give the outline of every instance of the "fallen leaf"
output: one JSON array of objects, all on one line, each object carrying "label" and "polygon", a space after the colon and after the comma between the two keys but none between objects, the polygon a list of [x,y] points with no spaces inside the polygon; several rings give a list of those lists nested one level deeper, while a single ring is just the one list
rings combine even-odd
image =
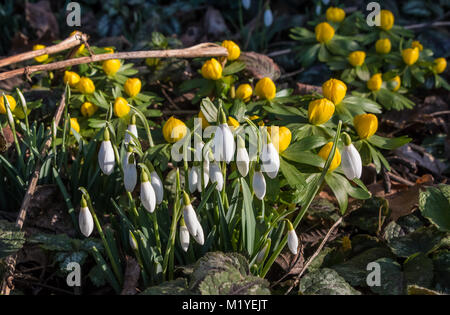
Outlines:
[{"label": "fallen leaf", "polygon": [[261,79],[265,77],[269,77],[274,81],[280,77],[281,73],[280,69],[276,63],[270,58],[264,55],[253,52],[242,52],[239,58],[239,60],[244,62],[246,65],[245,71],[248,75],[256,78],[257,79]]}]

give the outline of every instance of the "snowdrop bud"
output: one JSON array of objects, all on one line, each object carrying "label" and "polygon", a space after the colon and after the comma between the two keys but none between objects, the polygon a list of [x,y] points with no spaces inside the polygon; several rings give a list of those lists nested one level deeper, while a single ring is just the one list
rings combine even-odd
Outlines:
[{"label": "snowdrop bud", "polygon": [[271,240],[270,238],[269,238],[264,246],[260,251],[257,256],[256,261],[257,265],[258,264],[262,263],[266,255],[267,250],[270,248]]},{"label": "snowdrop bud", "polygon": [[249,169],[249,162],[250,162],[248,153],[245,147],[245,143],[243,139],[239,136],[238,137],[237,151],[236,158],[236,164],[239,172],[243,177],[247,176]]},{"label": "snowdrop bud", "polygon": [[185,219],[186,226],[189,232],[193,237],[197,237],[198,225],[199,225],[198,221],[197,216],[190,202],[190,199],[186,192],[184,192],[183,196],[184,202],[183,215],[184,221]]},{"label": "snowdrop bud", "polygon": [[197,166],[194,166],[190,169],[188,177],[189,183],[189,191],[192,193],[194,193],[197,189],[199,178],[199,170]]},{"label": "snowdrop bud", "polygon": [[251,4],[251,0],[242,0],[242,5],[244,8],[244,9],[248,10],[250,8]]},{"label": "snowdrop bud", "polygon": [[129,152],[126,153],[122,162],[123,167],[124,179],[124,184],[126,191],[131,192],[133,191],[137,183],[137,173],[136,166],[133,153],[131,152],[133,148],[129,147]]},{"label": "snowdrop bud", "polygon": [[216,188],[218,191],[222,191],[224,182],[223,175],[219,166],[216,162],[210,165],[209,175],[212,183],[217,183]]},{"label": "snowdrop bud", "polygon": [[272,25],[273,21],[273,17],[272,12],[270,8],[269,8],[265,10],[264,15],[264,23],[266,27],[270,27],[268,26]]},{"label": "snowdrop bud", "polygon": [[89,237],[93,230],[94,226],[93,218],[91,213],[88,207],[85,199],[83,195],[81,202],[81,207],[79,215],[79,227],[81,232],[85,237]]},{"label": "snowdrop bud", "polygon": [[124,139],[124,143],[127,144],[128,144],[134,140],[130,133],[135,137],[137,138],[138,137],[138,133],[136,123],[136,118],[134,114],[131,119],[131,123],[132,124],[128,125],[127,131],[125,134]]},{"label": "snowdrop bud", "polygon": [[261,200],[263,199],[266,193],[266,182],[264,177],[261,171],[255,171],[254,175],[253,176],[252,184],[253,190],[257,198]]},{"label": "snowdrop bud", "polygon": [[180,227],[179,234],[180,232],[180,243],[182,248],[184,252],[188,252],[187,251],[189,247],[190,239],[189,232],[186,226],[185,222],[183,218],[181,218]]},{"label": "snowdrop bud", "polygon": [[[209,182],[209,172],[210,164],[208,160],[206,158],[203,162],[203,175],[199,170],[199,175],[197,188],[199,192],[202,192],[204,187],[208,187],[207,186]],[[202,177],[200,176],[203,176],[203,180],[204,182],[202,187]]]},{"label": "snowdrop bud", "polygon": [[362,162],[361,157],[358,151],[351,142],[349,135],[345,133],[344,135],[345,143],[344,147],[341,153],[341,166],[346,176],[349,180],[353,180],[355,178],[360,178],[362,171]]},{"label": "snowdrop bud", "polygon": [[204,234],[203,229],[200,223],[197,218],[197,231],[195,236],[194,237],[195,241],[200,245],[203,245],[204,243]]},{"label": "snowdrop bud", "polygon": [[131,231],[129,231],[129,243],[130,245],[133,250],[137,250],[138,248],[138,244],[136,240],[136,239]]},{"label": "snowdrop bud", "polygon": [[146,210],[150,212],[151,213],[155,210],[156,202],[156,198],[154,190],[148,178],[148,177],[147,173],[143,170],[141,174],[141,185],[140,198],[142,203]]},{"label": "snowdrop bud", "polygon": [[104,135],[104,141],[102,141],[98,155],[98,159],[99,165],[102,171],[105,175],[109,175],[113,172],[115,163],[115,157],[113,148],[110,139],[109,131],[108,128],[105,128]]},{"label": "snowdrop bud", "polygon": [[290,250],[292,254],[296,255],[298,250],[298,238],[293,227],[292,223],[288,220],[288,232],[287,241],[289,249]]},{"label": "snowdrop bud", "polygon": [[264,172],[272,179],[273,179],[277,176],[279,168],[280,168],[280,160],[278,152],[271,141],[268,143],[263,145],[261,153],[261,163],[262,161],[261,170]]},{"label": "snowdrop bud", "polygon": [[202,156],[204,144],[203,141],[201,141],[196,143],[195,144],[195,148],[194,146],[195,151],[194,156],[194,161],[202,161]]},{"label": "snowdrop bud", "polygon": [[158,175],[156,171],[152,171],[151,174],[151,184],[154,190],[156,198],[156,203],[157,205],[161,204],[162,201],[164,196],[163,184],[162,181]]}]

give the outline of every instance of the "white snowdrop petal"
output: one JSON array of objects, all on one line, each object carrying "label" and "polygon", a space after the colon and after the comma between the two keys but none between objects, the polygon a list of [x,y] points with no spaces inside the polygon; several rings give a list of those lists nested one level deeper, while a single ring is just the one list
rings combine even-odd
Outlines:
[{"label": "white snowdrop petal", "polygon": [[137,172],[135,162],[130,164],[131,163],[128,163],[131,153],[127,152],[124,157],[122,162],[124,177],[124,184],[126,191],[131,192],[133,191],[137,183]]},{"label": "white snowdrop petal", "polygon": [[204,144],[202,141],[198,141],[200,142],[195,143],[194,147],[195,151],[194,157],[194,161],[202,161],[203,150]]},{"label": "white snowdrop petal", "polygon": [[355,178],[360,178],[362,171],[362,162],[361,157],[359,153],[352,143],[348,146],[344,146],[341,155],[341,166],[346,176],[349,180],[353,180]]},{"label": "white snowdrop petal", "polygon": [[189,232],[186,226],[180,226],[180,243],[182,248],[184,252],[188,252],[187,251],[189,247],[190,239]]},{"label": "white snowdrop petal", "polygon": [[[197,188],[199,192],[202,192],[204,186],[206,188],[209,182],[209,172],[210,164],[208,160],[204,160],[203,163],[203,173],[202,175],[200,171],[199,174],[199,175]],[[202,188],[202,180],[201,176],[203,176],[203,177],[204,184]]]},{"label": "white snowdrop petal", "polygon": [[191,204],[187,205],[183,208],[183,215],[186,225],[187,228],[192,236],[195,237],[197,233],[197,226],[198,220],[195,212]]},{"label": "white snowdrop petal", "polygon": [[156,171],[152,171],[154,172],[151,172],[151,184],[154,190],[156,198],[156,204],[159,205],[163,200],[164,194],[164,190],[162,181],[158,175]]},{"label": "white snowdrop petal", "polygon": [[204,243],[204,234],[203,229],[200,223],[197,218],[197,226],[196,235],[194,237],[195,241],[200,245],[203,245]]},{"label": "white snowdrop petal", "polygon": [[83,207],[80,209],[79,218],[79,227],[81,232],[85,237],[89,237],[91,234],[93,230],[94,226],[93,218],[91,213],[88,207]]},{"label": "white snowdrop petal", "polygon": [[216,130],[214,137],[214,159],[217,161],[224,161],[228,164],[233,159],[235,150],[235,143],[232,131],[227,124],[221,124]]},{"label": "white snowdrop petal", "polygon": [[219,165],[218,167],[217,163],[213,163],[210,165],[210,169],[209,173],[210,177],[212,183],[217,183],[216,188],[218,191],[222,191],[223,185],[223,175],[221,171]]},{"label": "white snowdrop petal", "polygon": [[[137,127],[136,125],[129,124],[127,130],[137,138],[138,138],[138,134]],[[128,144],[134,140],[132,136],[127,132],[126,131],[124,138],[124,143],[127,144]]]},{"label": "white snowdrop petal", "polygon": [[188,177],[189,183],[189,189],[190,193],[194,193],[197,189],[198,182],[199,178],[199,171],[197,166],[193,166],[189,171]]},{"label": "white snowdrop petal", "polygon": [[150,212],[151,213],[155,210],[156,204],[156,198],[154,190],[150,182],[146,181],[141,183],[141,187],[140,196],[141,201],[146,210]]},{"label": "white snowdrop petal", "polygon": [[261,200],[263,199],[266,193],[266,182],[262,172],[258,171],[256,172],[255,172],[253,177],[252,184],[253,190],[257,198]]},{"label": "white snowdrop petal", "polygon": [[270,9],[266,9],[264,13],[264,23],[266,27],[270,27],[268,26],[272,25],[273,21],[273,17],[272,12]]},{"label": "white snowdrop petal", "polygon": [[242,4],[244,8],[244,9],[248,10],[250,8],[251,4],[251,0],[242,0]]},{"label": "white snowdrop petal", "polygon": [[237,150],[236,159],[236,164],[239,172],[243,177],[247,176],[247,175],[249,171],[249,156],[246,149],[244,148],[240,148]]},{"label": "white snowdrop petal", "polygon": [[110,141],[102,141],[98,155],[98,159],[99,165],[102,171],[105,175],[109,175],[113,172],[115,163],[115,158],[114,151],[112,145]]},{"label": "white snowdrop petal", "polygon": [[274,143],[269,143],[265,145],[264,144],[261,153],[261,170],[266,173],[267,173],[270,178],[273,179],[277,176],[280,166],[280,160],[279,155],[276,149],[273,144]]},{"label": "white snowdrop petal", "polygon": [[295,230],[290,230],[288,233],[287,241],[289,249],[290,250],[292,254],[296,255],[298,250],[298,238],[295,232]]}]

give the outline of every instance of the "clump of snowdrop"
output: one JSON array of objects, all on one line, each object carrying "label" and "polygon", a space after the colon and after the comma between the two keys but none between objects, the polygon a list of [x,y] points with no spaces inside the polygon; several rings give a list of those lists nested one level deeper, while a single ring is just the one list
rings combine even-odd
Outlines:
[{"label": "clump of snowdrop", "polygon": [[273,15],[271,10],[269,6],[265,11],[264,14],[264,23],[266,27],[268,27],[272,25],[273,21]]}]

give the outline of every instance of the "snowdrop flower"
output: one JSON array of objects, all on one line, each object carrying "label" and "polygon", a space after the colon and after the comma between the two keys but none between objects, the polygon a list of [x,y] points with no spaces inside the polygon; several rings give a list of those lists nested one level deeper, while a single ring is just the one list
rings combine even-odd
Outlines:
[{"label": "snowdrop flower", "polygon": [[110,140],[110,136],[108,128],[105,128],[104,133],[104,140],[102,141],[98,155],[98,159],[99,165],[102,171],[105,175],[109,175],[113,172],[115,163],[115,157],[113,148]]},{"label": "snowdrop flower", "polygon": [[250,8],[251,4],[251,0],[242,0],[242,5],[244,8],[244,9],[248,10]]},{"label": "snowdrop flower", "polygon": [[268,27],[272,25],[273,21],[273,17],[272,12],[270,8],[267,8],[264,13],[264,23],[266,27]]},{"label": "snowdrop flower", "polygon": [[361,177],[362,169],[362,162],[361,157],[358,151],[352,143],[349,135],[345,133],[344,136],[344,140],[345,144],[341,154],[341,166],[347,178],[350,180]]},{"label": "snowdrop flower", "polygon": [[187,251],[189,247],[190,239],[189,232],[186,226],[185,222],[183,218],[181,218],[180,225],[180,232],[179,230],[180,236],[180,240],[181,246],[184,252],[188,252]]},{"label": "snowdrop flower", "polygon": [[194,161],[202,161],[202,157],[204,144],[203,141],[198,141],[200,142],[195,142],[194,147],[195,151],[194,156]]},{"label": "snowdrop flower", "polygon": [[137,250],[138,248],[137,240],[135,238],[133,234],[130,229],[129,234],[129,243],[131,247],[133,250]]},{"label": "snowdrop flower", "polygon": [[268,143],[263,145],[261,152],[261,163],[262,161],[261,170],[264,172],[272,179],[273,179],[277,176],[280,165],[280,160],[278,152],[272,142],[271,143],[270,139]]},{"label": "snowdrop flower", "polygon": [[216,129],[214,137],[214,159],[217,161],[224,161],[228,164],[233,159],[235,151],[235,143],[232,132],[229,126],[228,126],[225,114],[221,108],[221,123]]},{"label": "snowdrop flower", "polygon": [[146,210],[152,213],[154,212],[156,204],[156,198],[154,190],[148,178],[148,176],[144,169],[143,171],[142,169],[141,178],[141,185],[140,198],[142,203]]},{"label": "snowdrop flower", "polygon": [[249,171],[249,162],[250,162],[248,153],[245,147],[245,143],[243,139],[239,136],[238,135],[237,145],[236,164],[239,172],[243,177],[247,176],[247,175]]},{"label": "snowdrop flower", "polygon": [[217,163],[217,162],[216,162],[210,165],[209,175],[212,183],[217,183],[216,188],[218,191],[222,191],[224,182],[223,175],[219,166]]},{"label": "snowdrop flower", "polygon": [[137,174],[136,165],[132,151],[132,146],[128,146],[128,151],[125,155],[122,162],[123,167],[124,179],[124,184],[126,191],[131,192],[133,191],[137,183]]},{"label": "snowdrop flower", "polygon": [[[209,180],[209,172],[210,164],[208,159],[205,159],[203,162],[203,175],[199,168],[199,172],[198,175],[199,175],[197,184],[197,188],[199,192],[202,192],[203,188],[208,186]],[[202,186],[202,177],[200,176],[203,176],[203,182],[204,180],[203,187]]]},{"label": "snowdrop flower", "polygon": [[151,179],[151,184],[154,190],[156,198],[156,204],[159,205],[163,200],[164,194],[164,190],[162,181],[159,176],[155,170],[153,170],[150,175]]},{"label": "snowdrop flower", "polygon": [[288,232],[287,241],[289,249],[290,250],[292,254],[296,255],[298,250],[298,238],[291,222],[288,219]]},{"label": "snowdrop flower", "polygon": [[266,255],[267,250],[270,248],[271,240],[272,239],[268,238],[265,245],[264,246],[259,252],[256,259],[256,263],[258,264],[262,263]]},{"label": "snowdrop flower", "polygon": [[125,134],[124,139],[124,143],[128,145],[128,144],[134,140],[134,138],[129,134],[131,133],[134,137],[138,138],[138,133],[136,123],[136,118],[134,114],[131,119],[131,121],[130,125],[128,125],[127,131]]},{"label": "snowdrop flower", "polygon": [[81,232],[85,237],[89,237],[91,234],[93,230],[94,226],[93,218],[91,213],[88,207],[85,199],[84,195],[81,200],[81,207],[79,215],[79,227]]},{"label": "snowdrop flower", "polygon": [[200,245],[204,245],[204,239],[203,230],[195,212],[191,204],[190,199],[187,193],[185,192],[184,191],[183,198],[184,202],[183,215],[184,220],[187,228],[189,232]]},{"label": "snowdrop flower", "polygon": [[190,193],[194,193],[197,189],[199,178],[199,169],[197,166],[193,166],[189,171],[188,177],[189,185],[189,189]]},{"label": "snowdrop flower", "polygon": [[257,172],[256,170],[253,176],[252,183],[253,190],[257,198],[261,200],[263,199],[266,193],[266,182],[264,177],[261,171],[258,170]]}]

